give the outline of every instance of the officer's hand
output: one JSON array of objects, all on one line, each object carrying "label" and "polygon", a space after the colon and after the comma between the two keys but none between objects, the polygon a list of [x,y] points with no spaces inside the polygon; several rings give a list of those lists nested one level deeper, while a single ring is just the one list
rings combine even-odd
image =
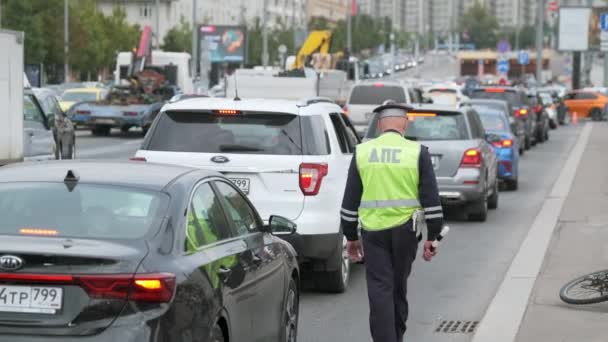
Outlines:
[{"label": "officer's hand", "polygon": [[430,262],[432,259],[437,253],[437,249],[432,246],[433,241],[426,241],[424,245],[423,255],[423,259],[428,262]]},{"label": "officer's hand", "polygon": [[363,259],[364,254],[361,242],[360,240],[355,240],[357,241],[347,241],[347,252],[351,260],[352,261],[356,263],[361,262]]}]

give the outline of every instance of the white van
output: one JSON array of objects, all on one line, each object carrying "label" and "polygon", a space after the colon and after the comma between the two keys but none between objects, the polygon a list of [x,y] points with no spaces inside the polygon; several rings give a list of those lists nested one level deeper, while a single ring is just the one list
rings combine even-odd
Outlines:
[{"label": "white van", "polygon": [[0,72],[0,165],[3,165],[14,162],[22,161],[24,157],[23,117],[24,59],[23,51],[24,35],[22,32],[18,32],[5,30],[0,30]]}]

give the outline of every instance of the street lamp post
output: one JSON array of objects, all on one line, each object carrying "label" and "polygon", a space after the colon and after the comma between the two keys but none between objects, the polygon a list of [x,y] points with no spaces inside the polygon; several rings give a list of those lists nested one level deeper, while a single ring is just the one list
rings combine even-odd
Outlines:
[{"label": "street lamp post", "polygon": [[537,6],[536,34],[536,51],[537,49],[536,58],[536,78],[538,82],[542,82],[543,60],[543,43],[544,39],[543,35],[544,15],[545,0],[540,0]]},{"label": "street lamp post", "polygon": [[197,40],[198,36],[197,13],[198,10],[197,5],[197,0],[192,0],[192,46],[191,50],[192,54],[192,64],[191,68],[193,77],[195,79],[198,74],[197,70],[198,66],[198,56],[199,54]]},{"label": "street lamp post", "polygon": [[69,79],[69,7],[68,0],[64,0],[64,82],[68,83]]},{"label": "street lamp post", "polygon": [[268,66],[269,59],[268,52],[268,32],[267,23],[268,17],[267,8],[268,0],[263,0],[262,19],[262,26],[263,24],[262,31],[263,46],[262,57],[262,63],[264,67]]},{"label": "street lamp post", "polygon": [[156,12],[155,19],[155,25],[156,49],[160,49],[160,31],[159,27],[160,17],[160,0],[156,0],[155,7],[156,7],[155,12]]}]

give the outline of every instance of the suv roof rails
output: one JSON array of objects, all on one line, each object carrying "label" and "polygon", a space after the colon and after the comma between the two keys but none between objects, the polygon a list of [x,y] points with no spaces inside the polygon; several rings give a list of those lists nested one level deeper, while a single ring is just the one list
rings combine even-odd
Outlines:
[{"label": "suv roof rails", "polygon": [[321,103],[329,103],[334,104],[336,103],[332,100],[328,98],[324,97],[314,97],[310,98],[306,98],[299,101],[297,105],[299,107],[303,107],[314,104]]}]

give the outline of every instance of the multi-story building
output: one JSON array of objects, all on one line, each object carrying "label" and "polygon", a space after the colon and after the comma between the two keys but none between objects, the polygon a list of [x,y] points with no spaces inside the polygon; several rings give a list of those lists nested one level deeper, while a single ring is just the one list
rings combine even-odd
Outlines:
[{"label": "multi-story building", "polygon": [[400,31],[404,31],[407,30],[407,24],[408,18],[406,17],[409,10],[408,5],[408,0],[359,0],[357,2],[359,10],[362,14],[366,14],[376,18],[390,18],[393,25],[393,29]]},{"label": "multi-story building", "polygon": [[431,0],[403,0],[405,5],[405,19],[404,30],[407,32],[415,33],[423,35],[431,31]]},{"label": "multi-story building", "polygon": [[347,11],[349,11],[349,7],[351,0],[308,0],[307,9],[307,14],[308,18],[318,17],[322,17],[327,19],[330,23],[335,24],[340,20],[345,19],[347,15]]},{"label": "multi-story building", "polygon": [[[257,18],[262,18],[264,5],[266,4],[268,24],[271,28],[281,24],[291,27],[305,28],[307,22],[307,0],[196,0],[197,24],[236,25],[251,24]],[[97,0],[97,6],[105,14],[110,15],[116,6],[125,9],[128,22],[142,26],[149,25],[158,36],[161,42],[166,33],[172,28],[180,24],[181,19],[190,24],[192,22],[193,0],[159,0],[157,9],[155,0]],[[157,27],[156,13],[160,14]],[[331,0],[335,1],[345,1],[343,0]]]}]

